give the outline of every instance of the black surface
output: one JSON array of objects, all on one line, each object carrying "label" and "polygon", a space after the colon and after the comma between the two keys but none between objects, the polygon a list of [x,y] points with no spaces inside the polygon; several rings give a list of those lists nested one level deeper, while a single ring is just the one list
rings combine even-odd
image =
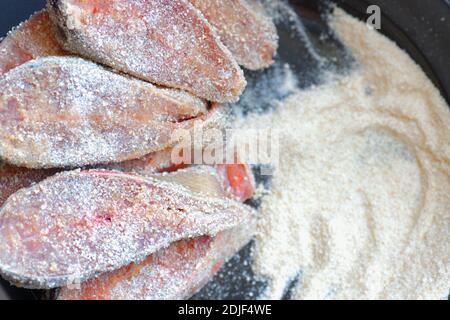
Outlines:
[{"label": "black surface", "polygon": [[39,10],[45,7],[46,0],[0,0],[0,38],[5,36],[8,31],[19,23],[27,19],[30,15]]},{"label": "black surface", "polygon": [[365,18],[369,15],[364,14],[368,4],[374,4],[379,6],[383,15],[381,32],[393,39],[417,61],[441,91],[445,99],[450,105],[450,0],[445,0],[336,0],[336,2],[349,12],[360,18]]},{"label": "black surface", "polygon": [[[395,41],[411,55],[421,66],[447,99],[449,102],[450,92],[450,7],[445,0],[371,0],[370,3],[379,5],[383,14],[382,23],[382,32]],[[250,298],[249,293],[254,293],[252,297],[267,285],[260,279],[253,279],[249,266],[242,267],[242,263],[250,254],[249,246],[244,250],[222,269],[212,282],[199,293],[195,298],[220,298],[224,299],[237,298]],[[351,67],[352,59],[335,39],[329,33],[322,18],[318,13],[318,7],[322,6],[325,1],[311,0],[292,0],[301,15],[308,35],[313,40],[326,33],[327,37],[325,42],[313,42],[315,49],[325,57],[325,63],[330,64],[343,72]],[[319,63],[312,57],[298,39],[301,35],[293,38],[287,30],[289,22],[285,22],[285,26],[279,26],[281,46],[279,59],[290,64],[300,79],[299,85],[304,87],[321,81],[317,71],[320,67]],[[32,13],[44,7],[45,0],[0,0],[0,37],[5,35],[14,26],[28,18]],[[248,72],[249,86],[263,91],[269,90],[278,84],[270,82],[273,70],[269,69],[262,72]],[[365,13],[368,3],[364,0],[335,0],[340,5],[350,13],[363,19],[368,18]],[[33,299],[41,293],[13,288],[6,285],[0,280],[0,288],[2,283],[10,296],[16,298]],[[246,99],[245,94],[240,104],[245,106],[247,100],[251,105],[252,97]],[[253,91],[257,94],[259,90],[247,90],[246,95]],[[289,285],[286,289],[286,297],[289,297]],[[339,63],[333,63],[335,57]],[[260,181],[267,184],[271,181]],[[230,279],[230,274],[236,275]],[[293,283],[299,279],[292,279]],[[250,291],[250,287],[257,292]],[[256,207],[259,203],[253,203]]]},{"label": "black surface", "polygon": [[403,1],[381,0],[372,0],[371,2],[375,4],[379,4],[385,14],[390,17],[399,28],[404,31],[424,56],[430,64],[446,93],[446,100],[450,103],[450,0]]}]

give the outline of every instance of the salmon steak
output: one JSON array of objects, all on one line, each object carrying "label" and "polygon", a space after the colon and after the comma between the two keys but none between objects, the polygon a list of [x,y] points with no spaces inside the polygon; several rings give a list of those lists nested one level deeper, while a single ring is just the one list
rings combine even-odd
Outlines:
[{"label": "salmon steak", "polygon": [[177,129],[189,129],[207,113],[208,104],[203,100],[154,86],[142,81],[122,76],[79,58],[67,57],[50,57],[28,62],[12,70],[0,78],[0,124],[0,155],[10,163],[30,168],[77,167],[102,163],[120,162],[139,158],[147,154],[167,148],[177,142],[172,139],[173,132]]},{"label": "salmon steak", "polygon": [[254,214],[252,209],[236,201],[214,196],[209,196],[198,192],[194,185],[186,187],[172,180],[142,177],[113,171],[97,170],[82,171],[78,170],[58,174],[26,189],[22,189],[9,197],[0,211],[0,272],[4,278],[17,285],[29,288],[52,288],[64,286],[76,280],[82,282],[103,273],[116,270],[133,262],[141,261],[152,254],[179,240],[205,235],[213,236],[222,231],[237,227],[250,215]]},{"label": "salmon steak", "polygon": [[[224,231],[219,232],[216,236],[203,236],[191,239],[180,240],[146,258],[140,262],[131,264],[118,270],[106,273],[82,283],[74,283],[69,286],[61,288],[57,299],[64,300],[163,300],[186,299],[190,297],[206,284],[218,270],[220,266],[250,241],[256,228],[256,222],[255,215],[246,215],[246,220],[237,227]],[[242,166],[237,163],[214,168],[205,166],[193,167],[164,176],[197,192],[206,192],[208,196],[233,198],[243,189],[248,189],[248,196],[252,197],[254,189],[250,190],[248,183],[254,181],[250,171],[242,171]],[[229,174],[223,177],[224,168]],[[244,202],[247,198],[242,198],[238,200]],[[239,185],[236,181],[240,181],[243,186]],[[233,185],[229,179],[236,182]],[[234,188],[237,192],[229,191]],[[223,183],[223,179],[229,183]]]},{"label": "salmon steak", "polygon": [[51,22],[47,12],[44,10],[33,15],[26,21],[8,33],[6,37],[0,44],[0,75],[1,75],[18,66],[28,61],[42,57],[49,56],[58,56],[67,55],[67,52],[59,45]]},{"label": "salmon steak", "polygon": [[226,1],[220,0],[190,0],[191,3],[202,12],[208,21],[216,28],[221,40],[232,53],[239,64],[250,70],[256,70],[265,68],[269,66],[273,63],[273,59],[278,47],[278,37],[276,28],[271,19],[267,16],[262,7],[256,0],[230,0]]},{"label": "salmon steak", "polygon": [[123,72],[159,85],[185,90],[210,101],[223,103],[237,101],[246,86],[244,75],[230,51],[225,47],[212,27],[200,12],[187,0],[145,0],[139,1],[117,0],[48,0],[48,10],[57,28],[58,38],[65,49]]},{"label": "salmon steak", "polygon": [[61,288],[58,295],[57,300],[178,300],[187,299],[196,293],[207,283],[223,264],[251,240],[255,229],[255,218],[249,215],[247,220],[242,226],[218,233],[215,237],[205,236],[178,241],[148,257],[141,262],[131,264],[116,271],[102,274],[83,283]]},{"label": "salmon steak", "polygon": [[[23,188],[27,188],[34,184],[52,176],[59,172],[63,171],[63,169],[30,169],[11,165],[6,163],[0,162],[0,207],[14,193]],[[134,173],[139,173],[143,175],[150,175],[165,172],[172,172],[188,166],[184,164],[180,164],[176,165],[172,163],[171,158],[172,149],[165,150],[149,154],[142,158],[104,166],[99,166],[99,168],[108,169],[125,172]]]},{"label": "salmon steak", "polygon": [[[216,165],[214,170],[199,173],[199,175],[211,174],[214,175],[220,186],[224,191],[221,195],[243,202],[251,198],[255,189],[253,175],[248,166],[244,164],[233,164],[229,165]],[[172,148],[150,154],[142,158],[105,166],[99,166],[99,168],[138,174],[145,176],[153,176],[159,173],[176,172],[179,180],[182,174],[181,170],[188,167],[188,164],[180,163],[174,164],[172,160]],[[0,163],[0,206],[13,194],[19,190],[40,182],[51,176],[63,170],[59,169],[30,169],[11,165],[4,163]],[[191,173],[185,180],[195,178],[195,174]],[[202,187],[207,188],[211,186],[207,184]]]}]

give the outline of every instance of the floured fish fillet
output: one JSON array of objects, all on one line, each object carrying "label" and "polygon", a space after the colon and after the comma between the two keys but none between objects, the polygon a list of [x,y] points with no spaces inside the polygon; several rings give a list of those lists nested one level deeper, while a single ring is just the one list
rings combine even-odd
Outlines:
[{"label": "floured fish fillet", "polygon": [[[246,220],[238,227],[218,233],[215,237],[203,236],[192,239],[181,240],[155,253],[138,263],[133,263],[118,270],[100,275],[81,284],[62,288],[58,297],[61,300],[104,300],[131,299],[135,300],[164,299],[186,299],[194,294],[207,283],[224,262],[228,260],[232,255],[250,241],[256,228],[254,215],[246,215]],[[242,189],[235,183],[224,184],[222,175],[217,173],[217,167],[199,166],[181,170],[173,174],[156,176],[155,178],[183,185],[193,191],[213,197],[234,197],[234,193],[229,191],[227,186],[231,185],[238,189]],[[231,164],[227,167],[235,167],[235,164]],[[240,179],[244,184],[247,179]],[[229,171],[240,172],[238,169]]]},{"label": "floured fish fillet", "polygon": [[267,67],[273,63],[273,58],[278,47],[278,37],[276,28],[272,21],[265,13],[261,5],[256,0],[230,0],[226,1],[220,0],[190,0],[191,3],[202,12],[210,23],[216,28],[221,40],[233,54],[239,64],[250,70],[257,70]]},{"label": "floured fish fillet", "polygon": [[30,18],[8,33],[6,37],[0,44],[0,75],[1,75],[18,66],[26,62],[40,57],[51,56],[58,56],[67,55],[66,51],[61,48],[56,39],[52,24],[46,11],[41,11],[29,17]]},{"label": "floured fish fillet", "polygon": [[[59,172],[63,171],[63,169],[32,169],[10,165],[0,161],[0,206],[13,194],[22,188],[26,188],[45,179],[54,175]],[[126,161],[121,163],[104,166],[99,166],[102,168],[131,173],[139,173],[143,175],[150,175],[165,172],[172,172],[182,168],[188,167],[184,164],[176,165],[172,163],[171,158],[172,149],[168,149],[153,153],[139,159]]]},{"label": "floured fish fillet", "polygon": [[67,287],[61,288],[58,298],[60,300],[165,300],[186,299],[191,297],[206,284],[224,263],[246,244],[250,241],[256,228],[254,216],[248,216],[246,221],[239,227],[218,233],[215,237],[205,236],[197,238],[178,241],[150,256],[138,263],[133,263],[114,272],[106,273],[81,284],[79,288],[71,288]]},{"label": "floured fish fillet", "polygon": [[[62,171],[62,169],[31,169],[15,166],[0,162],[0,206],[13,194],[19,190],[40,182],[47,178],[52,176],[58,172]],[[107,166],[103,166],[119,171],[141,173],[147,175],[170,171],[174,171],[187,165],[174,165],[171,161],[171,149],[168,149],[150,154],[140,159],[127,161],[122,163]]]},{"label": "floured fish fillet", "polygon": [[218,232],[239,226],[250,215],[254,214],[252,209],[233,200],[205,196],[176,183],[111,171],[96,170],[60,173],[29,188],[18,191],[7,200],[0,211],[0,272],[4,278],[17,285],[29,288],[53,288],[67,285],[75,281],[83,281],[103,273],[112,271],[136,261],[141,261],[153,253],[179,240],[205,235],[215,236]]},{"label": "floured fish fillet", "polygon": [[117,0],[48,0],[48,9],[58,29],[58,35],[62,45],[68,50],[137,77],[163,86],[183,89],[207,100],[217,102],[232,102],[237,100],[244,89],[246,84],[242,71],[229,51],[221,42],[203,15],[186,0],[147,0],[139,1]]},{"label": "floured fish fillet", "polygon": [[[13,166],[5,163],[0,163],[0,206],[6,201],[8,197],[20,189],[31,186],[33,183],[37,183],[63,170],[59,169],[30,169],[22,167]],[[188,167],[188,164],[180,163],[175,164],[172,160],[172,149],[171,148],[149,154],[139,159],[126,161],[121,163],[99,166],[101,168],[133,173],[144,175],[151,175],[157,173],[168,172],[172,172],[182,168]],[[224,107],[218,106],[209,111],[207,115],[204,119],[203,125],[204,129],[213,128],[223,128],[226,117],[226,113]],[[220,170],[220,174],[224,174],[224,170]],[[229,182],[224,181],[224,185]]]},{"label": "floured fish fillet", "polygon": [[189,129],[207,113],[207,102],[180,95],[176,97],[153,85],[142,81],[122,76],[79,58],[69,57],[49,57],[28,62],[12,70],[0,78],[0,147],[0,156],[10,163],[30,168],[75,167],[136,159],[153,152],[162,150],[175,144],[172,135],[175,129]]}]

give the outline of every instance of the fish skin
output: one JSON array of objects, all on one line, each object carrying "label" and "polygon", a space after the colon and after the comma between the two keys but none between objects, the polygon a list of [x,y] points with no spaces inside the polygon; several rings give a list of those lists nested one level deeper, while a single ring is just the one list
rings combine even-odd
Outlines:
[{"label": "fish skin", "polygon": [[9,32],[7,36],[0,42],[0,76],[14,68],[31,60],[47,56],[62,56],[70,54],[60,46],[56,38],[52,23],[46,10],[41,10],[33,15],[27,20]]},{"label": "fish skin", "polygon": [[67,285],[76,280],[81,282],[103,273],[112,271],[136,261],[141,261],[153,253],[179,240],[206,235],[214,236],[221,231],[230,229],[240,225],[250,215],[254,214],[252,209],[235,201],[202,195],[192,192],[180,185],[113,171],[99,170],[78,171],[60,173],[29,188],[18,191],[7,200],[0,211],[0,272],[4,278],[16,285],[28,288],[48,289]]},{"label": "fish skin", "polygon": [[257,70],[266,68],[273,63],[273,58],[276,53],[278,46],[278,39],[277,30],[274,24],[271,20],[265,13],[261,5],[254,0],[231,0],[227,1],[219,0],[189,0],[193,5],[202,12],[208,21],[216,28],[221,40],[232,53],[239,64],[250,70]]},{"label": "fish skin", "polygon": [[197,96],[213,102],[225,103],[237,101],[246,86],[244,75],[231,53],[222,43],[212,27],[199,11],[188,0],[145,0],[137,2],[122,0],[49,0],[47,8],[54,23],[57,27],[58,40],[65,49],[118,70],[159,85],[186,90]]},{"label": "fish skin", "polygon": [[150,153],[162,150],[172,146],[177,142],[172,139],[172,133],[178,129],[189,129],[207,113],[207,103],[199,98],[195,104],[182,98],[177,99],[152,84],[119,75],[91,62],[76,57],[49,57],[30,61],[10,71],[0,78],[0,124],[0,154],[8,163],[29,168],[79,167],[104,163],[116,163],[139,158]]}]

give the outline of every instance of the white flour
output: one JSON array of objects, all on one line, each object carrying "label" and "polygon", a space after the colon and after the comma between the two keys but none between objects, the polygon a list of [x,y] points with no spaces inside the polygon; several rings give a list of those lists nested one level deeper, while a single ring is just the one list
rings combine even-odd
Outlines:
[{"label": "white flour", "polygon": [[257,128],[272,128],[281,131],[280,148],[281,163],[275,170],[271,191],[263,197],[260,211],[254,270],[272,280],[266,298],[280,298],[288,282],[300,274],[300,280],[293,293],[296,299],[322,298],[341,299],[435,299],[447,297],[450,281],[449,217],[450,213],[450,111],[444,100],[419,67],[395,44],[337,8],[334,15],[333,27],[342,40],[351,50],[359,65],[353,73],[337,81],[296,93],[280,103],[276,111],[268,114],[253,114],[237,123],[238,128],[243,126]]}]

